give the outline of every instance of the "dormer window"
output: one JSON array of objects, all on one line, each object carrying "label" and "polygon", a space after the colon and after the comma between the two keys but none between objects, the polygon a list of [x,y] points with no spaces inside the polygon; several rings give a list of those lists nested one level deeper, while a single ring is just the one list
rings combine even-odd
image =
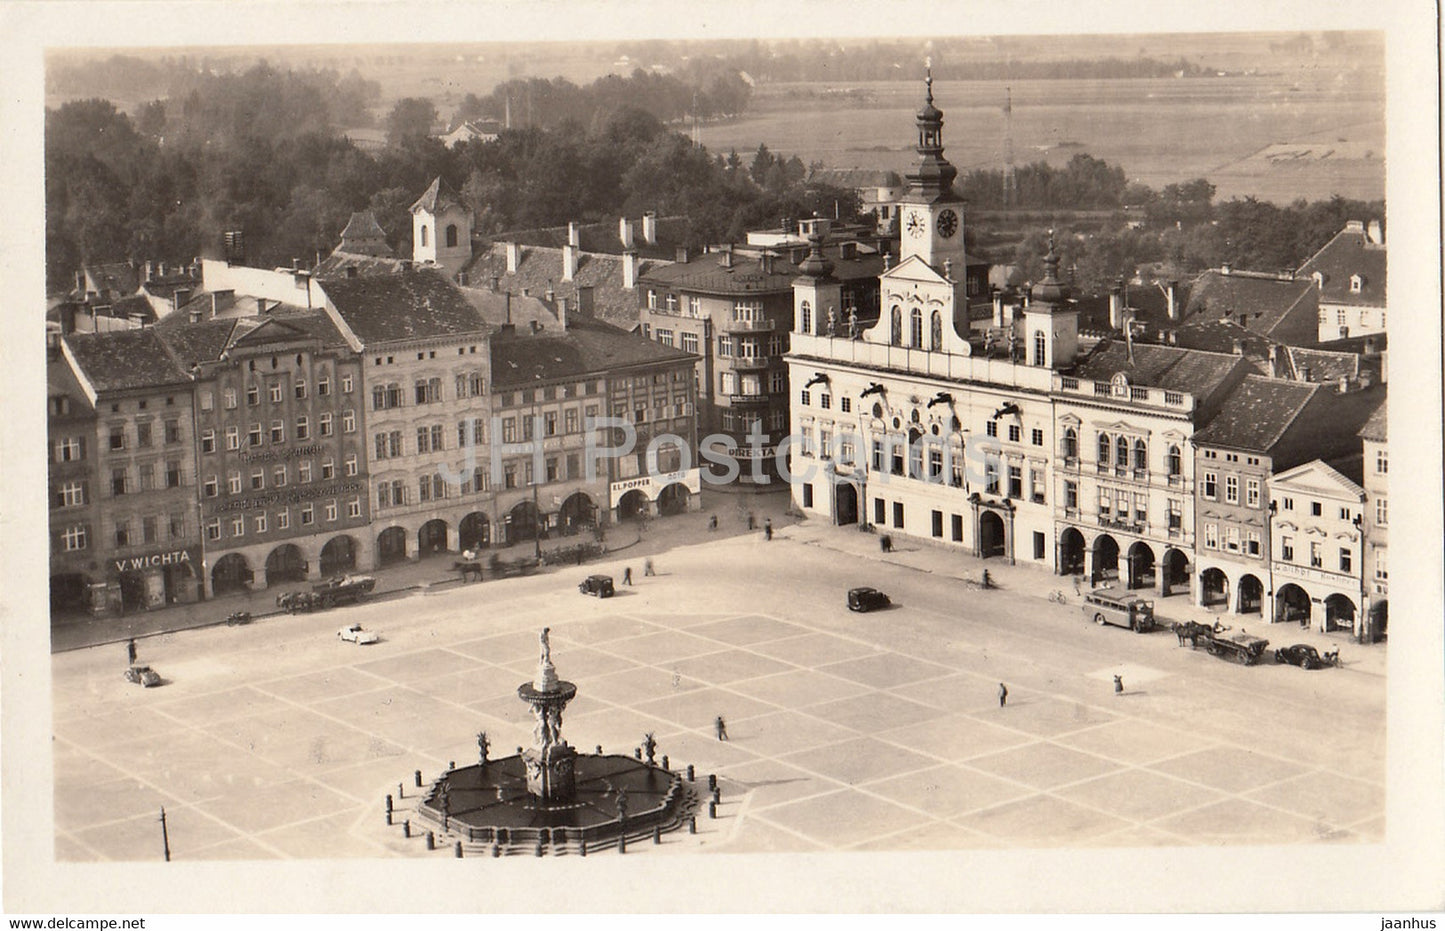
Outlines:
[{"label": "dormer window", "polygon": [[1317,289],[1322,289],[1324,283],[1325,277],[1323,273],[1319,271],[1315,271],[1311,277]]},{"label": "dormer window", "polygon": [[1362,289],[1363,281],[1363,277],[1357,274],[1350,277],[1350,293],[1355,294],[1360,294]]}]

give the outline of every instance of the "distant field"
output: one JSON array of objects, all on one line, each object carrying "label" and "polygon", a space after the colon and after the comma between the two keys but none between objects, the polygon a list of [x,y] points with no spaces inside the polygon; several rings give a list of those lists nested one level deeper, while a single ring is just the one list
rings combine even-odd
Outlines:
[{"label": "distant field", "polygon": [[[1291,77],[1278,76],[1090,81],[1013,81],[1013,146],[1016,165],[1043,158],[1060,165],[1080,151],[1122,166],[1129,177],[1155,187],[1203,176],[1215,183],[1220,198],[1254,195],[1266,200],[1321,199],[1335,194],[1362,199],[1384,198],[1385,177],[1384,80],[1379,73],[1363,70]],[[759,88],[747,118],[703,127],[703,141],[712,151],[749,153],[765,142],[770,150],[841,167],[908,169],[914,161],[915,112],[922,103],[921,81],[847,85],[790,85]],[[1002,166],[1004,158],[1004,82],[937,82],[934,103],[945,112],[944,141],[947,157],[961,169]]]}]

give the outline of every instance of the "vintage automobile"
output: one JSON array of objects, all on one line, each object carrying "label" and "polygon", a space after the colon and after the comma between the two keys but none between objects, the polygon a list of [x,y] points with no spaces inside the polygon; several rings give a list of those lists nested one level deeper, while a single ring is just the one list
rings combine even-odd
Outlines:
[{"label": "vintage automobile", "polygon": [[850,610],[857,612],[865,612],[888,607],[891,603],[888,595],[872,587],[856,587],[848,591],[847,598],[847,605]]},{"label": "vintage automobile", "polygon": [[580,593],[590,595],[595,595],[600,598],[612,597],[615,593],[614,582],[611,576],[594,573],[577,586]]},{"label": "vintage automobile", "polygon": [[148,665],[130,665],[123,675],[126,681],[141,685],[147,688],[161,685],[162,681],[159,675]]},{"label": "vintage automobile", "polygon": [[1111,588],[1101,588],[1084,593],[1082,611],[1085,618],[1101,626],[1107,624],[1128,628],[1140,633],[1152,630],[1156,627],[1152,601],[1140,598],[1127,591]]},{"label": "vintage automobile", "polygon": [[375,632],[363,630],[359,622],[339,630],[336,635],[342,640],[361,645],[373,644],[379,642],[379,637]]},{"label": "vintage automobile", "polygon": [[313,586],[311,591],[288,592],[277,596],[276,606],[290,613],[327,608],[337,605],[362,601],[375,587],[377,581],[374,577],[362,575],[345,575],[332,578]]},{"label": "vintage automobile", "polygon": [[1307,670],[1320,668],[1329,665],[1319,654],[1315,647],[1305,644],[1295,644],[1274,650],[1274,657],[1277,663],[1285,663],[1295,665]]}]

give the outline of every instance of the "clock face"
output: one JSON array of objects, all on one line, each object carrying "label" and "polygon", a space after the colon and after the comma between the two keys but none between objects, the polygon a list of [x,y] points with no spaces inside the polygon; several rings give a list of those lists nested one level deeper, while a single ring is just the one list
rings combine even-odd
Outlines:
[{"label": "clock face", "polygon": [[921,237],[925,233],[926,223],[921,213],[910,213],[906,225],[907,230],[912,237],[917,238]]},{"label": "clock face", "polygon": [[951,209],[946,209],[939,214],[937,224],[940,235],[945,238],[950,238],[957,232],[959,224],[959,219],[957,213]]}]

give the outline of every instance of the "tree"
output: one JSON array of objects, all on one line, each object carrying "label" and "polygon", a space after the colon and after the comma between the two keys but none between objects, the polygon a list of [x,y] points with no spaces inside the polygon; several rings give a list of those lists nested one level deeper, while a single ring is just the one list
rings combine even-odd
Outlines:
[{"label": "tree", "polygon": [[429,137],[433,125],[437,122],[438,114],[436,106],[427,98],[408,97],[398,100],[388,115],[385,124],[389,145],[399,146],[409,141]]}]

